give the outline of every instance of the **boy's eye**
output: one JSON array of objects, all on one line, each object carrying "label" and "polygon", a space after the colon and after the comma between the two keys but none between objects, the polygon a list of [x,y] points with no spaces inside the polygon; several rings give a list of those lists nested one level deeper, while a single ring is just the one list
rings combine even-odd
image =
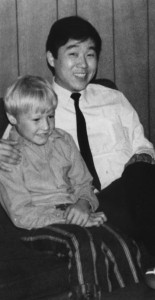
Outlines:
[{"label": "boy's eye", "polygon": [[53,113],[52,115],[49,115],[48,118],[50,119],[54,118],[54,117]]},{"label": "boy's eye", "polygon": [[91,57],[95,57],[96,56],[95,53],[88,53],[88,55],[86,56]]},{"label": "boy's eye", "polygon": [[34,118],[33,121],[35,122],[37,122],[41,119],[39,118]]}]

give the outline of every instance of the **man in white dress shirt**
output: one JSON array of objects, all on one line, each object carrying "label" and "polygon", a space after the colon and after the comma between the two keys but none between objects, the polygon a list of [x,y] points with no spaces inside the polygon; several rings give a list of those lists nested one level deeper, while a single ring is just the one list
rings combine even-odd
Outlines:
[{"label": "man in white dress shirt", "polygon": [[[88,22],[81,18],[73,16],[61,19],[55,22],[50,31],[46,45],[47,61],[54,74],[53,87],[58,97],[58,105],[56,115],[56,127],[62,128],[71,134],[78,146],[76,120],[74,102],[70,95],[75,91],[81,94],[79,102],[79,106],[85,118],[87,127],[88,138],[96,170],[100,180],[101,186],[101,191],[97,191],[98,197],[100,201],[100,206],[107,216],[109,221],[114,225],[126,231],[134,237],[143,241],[152,255],[155,255],[155,245],[151,238],[155,228],[154,207],[155,209],[154,199],[155,189],[152,178],[155,173],[155,168],[154,163],[155,153],[153,145],[145,138],[143,127],[139,120],[137,113],[122,93],[120,92],[98,84],[90,83],[96,75],[98,60],[101,48],[101,39],[94,27]],[[11,141],[6,143],[2,138],[0,146],[0,167],[9,172],[9,164],[20,162],[20,153],[17,153]],[[128,216],[130,225],[126,225]]]}]

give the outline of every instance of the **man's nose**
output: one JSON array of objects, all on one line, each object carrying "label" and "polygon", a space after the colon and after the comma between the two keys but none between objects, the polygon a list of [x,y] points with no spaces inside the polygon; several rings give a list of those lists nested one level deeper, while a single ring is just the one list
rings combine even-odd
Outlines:
[{"label": "man's nose", "polygon": [[85,55],[80,55],[79,57],[79,61],[78,62],[81,66],[86,67],[87,65],[87,61]]}]

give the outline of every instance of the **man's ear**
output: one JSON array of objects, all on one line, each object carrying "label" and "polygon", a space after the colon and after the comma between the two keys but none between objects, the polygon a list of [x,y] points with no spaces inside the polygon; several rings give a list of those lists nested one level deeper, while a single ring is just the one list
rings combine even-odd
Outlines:
[{"label": "man's ear", "polygon": [[8,113],[6,113],[9,121],[12,125],[16,125],[17,123],[17,122],[16,118],[12,115]]},{"label": "man's ear", "polygon": [[50,66],[54,68],[55,67],[55,63],[54,60],[55,60],[51,52],[49,51],[48,50],[46,54],[47,60]]}]

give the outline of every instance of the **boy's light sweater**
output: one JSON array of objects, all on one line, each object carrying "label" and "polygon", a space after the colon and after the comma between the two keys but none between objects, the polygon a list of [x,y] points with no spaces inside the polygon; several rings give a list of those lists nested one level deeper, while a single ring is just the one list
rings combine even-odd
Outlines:
[{"label": "boy's light sweater", "polygon": [[9,135],[9,139],[18,140],[20,150],[22,154],[22,160],[20,164],[12,166],[12,172],[0,171],[0,183],[1,203],[11,219],[16,226],[28,229],[42,227],[55,223],[65,222],[62,210],[56,208],[57,205],[67,203],[74,204],[79,198],[83,198],[89,201],[93,211],[95,211],[98,206],[98,201],[92,190],[91,184],[92,178],[71,136],[67,133],[60,129],[55,129],[46,144],[41,146],[38,146],[26,140],[19,135],[13,127]]}]

